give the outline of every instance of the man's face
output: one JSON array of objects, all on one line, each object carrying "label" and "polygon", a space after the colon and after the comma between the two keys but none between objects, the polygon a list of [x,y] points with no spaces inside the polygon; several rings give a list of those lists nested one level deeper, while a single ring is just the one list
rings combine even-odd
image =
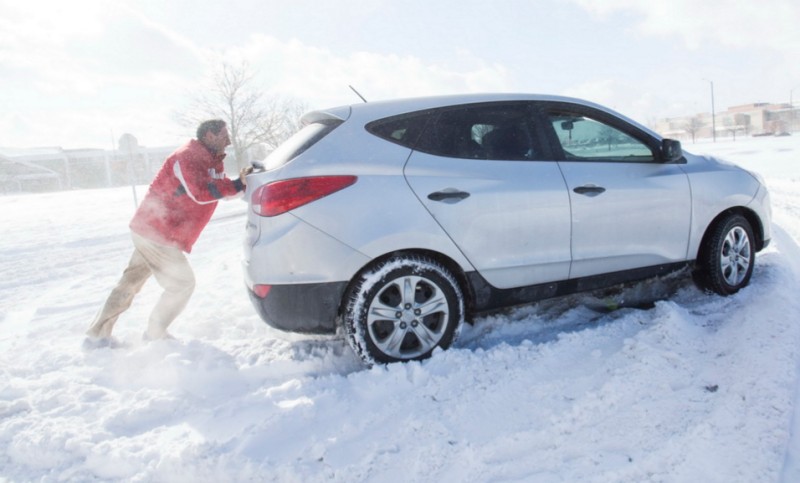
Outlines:
[{"label": "man's face", "polygon": [[217,134],[209,131],[205,134],[203,141],[206,146],[217,154],[221,154],[224,153],[226,147],[231,144],[231,143],[227,127],[223,127]]}]

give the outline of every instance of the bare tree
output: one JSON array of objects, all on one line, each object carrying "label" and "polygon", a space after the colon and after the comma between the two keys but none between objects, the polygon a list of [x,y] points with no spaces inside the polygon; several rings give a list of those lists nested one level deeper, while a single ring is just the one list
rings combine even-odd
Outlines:
[{"label": "bare tree", "polygon": [[232,146],[238,169],[248,165],[254,151],[262,155],[274,149],[297,130],[300,115],[307,110],[306,105],[298,100],[284,97],[264,95],[255,80],[255,73],[246,62],[236,65],[223,63],[219,71],[215,72],[209,86],[203,91],[195,95],[187,112],[178,114],[180,121],[186,125],[195,126],[202,120],[212,118],[221,118],[226,121],[230,133]]},{"label": "bare tree", "polygon": [[683,125],[683,129],[691,135],[693,143],[695,142],[695,138],[697,133],[701,130],[704,124],[699,117],[696,116],[691,118]]}]

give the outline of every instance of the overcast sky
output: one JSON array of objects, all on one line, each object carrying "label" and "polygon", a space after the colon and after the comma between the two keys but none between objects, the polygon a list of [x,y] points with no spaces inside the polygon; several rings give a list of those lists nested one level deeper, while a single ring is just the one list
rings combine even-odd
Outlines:
[{"label": "overcast sky", "polygon": [[436,94],[494,91],[560,94],[581,97],[610,106],[648,125],[656,118],[711,111],[710,80],[714,83],[716,110],[747,103],[800,101],[800,3],[796,0],[481,0],[129,0],[0,0],[0,147],[50,146],[112,148],[123,133],[133,133],[144,146],[178,145],[193,135],[174,118],[225,58],[234,63],[245,60],[258,72],[258,83],[270,94],[295,97],[313,109],[360,102],[347,85],[354,85],[368,100]]}]

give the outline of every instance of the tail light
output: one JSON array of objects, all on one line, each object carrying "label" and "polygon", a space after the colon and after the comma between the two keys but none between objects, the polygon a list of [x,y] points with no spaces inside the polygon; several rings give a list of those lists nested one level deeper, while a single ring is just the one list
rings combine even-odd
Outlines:
[{"label": "tail light", "polygon": [[342,176],[323,176],[291,179],[276,181],[262,186],[255,190],[251,199],[252,208],[257,215],[268,217],[276,216],[322,198],[356,183],[357,176]]}]

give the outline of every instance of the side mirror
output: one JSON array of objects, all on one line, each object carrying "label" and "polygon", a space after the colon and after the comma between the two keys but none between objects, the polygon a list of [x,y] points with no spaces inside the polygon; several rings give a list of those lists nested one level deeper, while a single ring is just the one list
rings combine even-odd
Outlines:
[{"label": "side mirror", "polygon": [[661,149],[662,161],[665,163],[681,163],[685,162],[682,151],[682,147],[680,141],[669,139],[663,139],[661,145]]}]

